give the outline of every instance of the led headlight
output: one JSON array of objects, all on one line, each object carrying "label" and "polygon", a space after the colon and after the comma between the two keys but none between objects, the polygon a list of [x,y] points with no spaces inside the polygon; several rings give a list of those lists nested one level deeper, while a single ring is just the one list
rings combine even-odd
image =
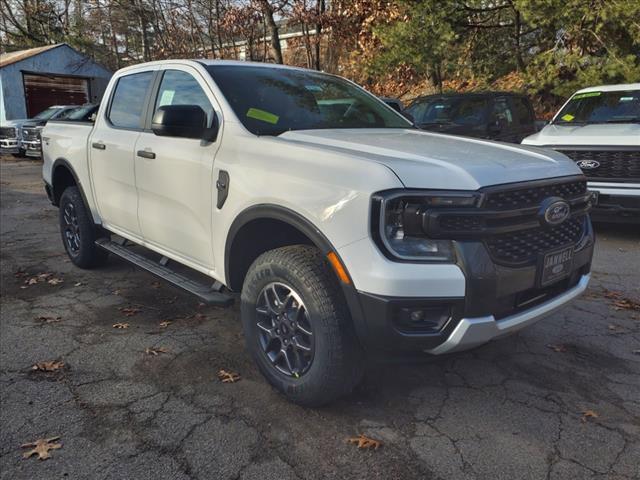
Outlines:
[{"label": "led headlight", "polygon": [[477,204],[478,196],[474,194],[440,192],[430,193],[404,192],[378,196],[376,200],[380,206],[374,214],[379,214],[379,219],[373,222],[379,229],[378,235],[379,239],[388,252],[394,257],[402,260],[417,261],[450,262],[454,261],[454,254],[451,240],[441,240],[429,238],[423,222],[425,212],[431,209],[439,209],[473,207]]}]

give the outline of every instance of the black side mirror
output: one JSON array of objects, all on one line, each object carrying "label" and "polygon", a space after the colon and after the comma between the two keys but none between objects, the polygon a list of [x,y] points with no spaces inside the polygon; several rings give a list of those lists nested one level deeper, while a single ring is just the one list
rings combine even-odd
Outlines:
[{"label": "black side mirror", "polygon": [[194,105],[166,105],[158,108],[153,116],[151,128],[154,133],[159,136],[179,137],[186,138],[202,139],[207,129],[207,117],[205,112],[200,106]]}]

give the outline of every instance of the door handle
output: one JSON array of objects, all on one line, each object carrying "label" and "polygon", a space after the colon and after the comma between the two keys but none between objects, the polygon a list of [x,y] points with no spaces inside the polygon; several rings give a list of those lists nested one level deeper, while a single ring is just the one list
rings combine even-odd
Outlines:
[{"label": "door handle", "polygon": [[144,158],[150,159],[154,159],[156,158],[156,154],[153,152],[145,150],[138,150],[137,152],[137,156]]},{"label": "door handle", "polygon": [[106,149],[106,145],[102,143],[98,142],[94,142],[93,144],[92,142],[92,148],[100,150],[104,150]]}]

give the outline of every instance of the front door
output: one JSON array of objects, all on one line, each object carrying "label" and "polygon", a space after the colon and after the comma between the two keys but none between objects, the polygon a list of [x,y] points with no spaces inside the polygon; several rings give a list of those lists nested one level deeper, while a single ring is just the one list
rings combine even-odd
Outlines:
[{"label": "front door", "polygon": [[89,142],[89,155],[92,172],[91,176],[99,213],[105,225],[134,239],[142,236],[138,218],[138,195],[136,189],[134,155],[134,148],[142,130],[146,109],[146,98],[150,93],[154,71],[145,71],[120,77],[115,86],[105,115],[98,119]]},{"label": "front door", "polygon": [[507,98],[505,97],[499,97],[494,99],[494,102],[490,125],[492,133],[491,138],[494,140],[506,142],[517,142],[517,136],[515,132],[514,116]]},{"label": "front door", "polygon": [[[212,216],[214,184],[213,163],[220,141],[208,142],[199,139],[163,136],[156,135],[146,130],[138,138],[135,149],[136,174],[139,203],[139,218],[144,240],[150,243],[206,268],[213,268],[212,233]],[[197,105],[205,111],[210,127],[213,121],[215,100],[208,86],[197,70],[190,67],[176,67],[164,71],[158,90],[153,101],[154,109],[168,105]]]}]

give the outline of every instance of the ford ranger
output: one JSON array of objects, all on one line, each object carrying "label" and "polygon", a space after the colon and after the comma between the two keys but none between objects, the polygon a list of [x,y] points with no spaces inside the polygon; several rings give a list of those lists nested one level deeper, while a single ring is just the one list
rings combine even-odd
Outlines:
[{"label": "ford ranger", "polygon": [[350,391],[361,380],[366,356],[424,353],[445,354],[472,348],[530,325],[578,296],[588,285],[594,240],[588,213],[591,197],[581,170],[561,153],[422,131],[377,98],[343,78],[315,71],[250,62],[168,60],[127,67],[113,75],[94,123],[49,121],[43,131],[44,183],[51,202],[58,207],[62,242],[72,262],[83,269],[101,265],[110,252],[216,305],[228,305],[238,292],[246,347],[267,380],[290,400],[303,405],[322,405]]},{"label": "ford ranger", "polygon": [[595,220],[612,222],[640,224],[640,83],[585,88],[575,93],[557,113],[551,123],[539,132],[523,140],[523,144],[551,148],[571,157],[587,176],[589,189],[597,195],[592,215]]}]

